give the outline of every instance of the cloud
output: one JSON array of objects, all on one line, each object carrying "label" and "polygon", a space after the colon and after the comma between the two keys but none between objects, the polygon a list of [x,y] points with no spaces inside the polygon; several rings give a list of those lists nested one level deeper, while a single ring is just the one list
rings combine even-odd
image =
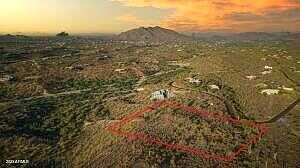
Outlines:
[{"label": "cloud", "polygon": [[133,14],[126,14],[119,16],[114,20],[116,20],[122,24],[124,25],[125,24],[128,29],[131,28],[133,28],[145,26],[154,26],[160,23],[156,20],[141,18]]},{"label": "cloud", "polygon": [[256,14],[249,12],[232,12],[232,13],[224,15],[223,19],[227,20],[242,21],[255,21],[263,19],[263,16],[258,14]]},{"label": "cloud", "polygon": [[269,10],[269,11],[258,14],[252,13],[232,13],[223,17],[224,20],[227,20],[227,24],[231,26],[230,27],[234,28],[238,28],[242,31],[250,31],[254,30],[259,31],[299,31],[300,27],[300,8],[291,8],[293,9],[275,10]]},{"label": "cloud", "polygon": [[122,15],[116,18],[116,20],[127,23],[137,25],[141,25],[146,24],[146,21],[143,20],[139,18],[132,14],[124,14],[126,15]]},{"label": "cloud", "polygon": [[[299,15],[300,1],[296,0],[221,0],[223,1],[217,0],[114,0],[122,3],[123,5],[137,7],[146,7],[150,6],[155,8],[164,9],[172,9],[175,11],[160,22],[161,25],[167,27],[181,31],[194,31],[224,29],[234,31],[248,31],[250,27],[255,30],[256,29],[255,24],[258,23],[257,29],[263,26],[263,21],[270,22],[277,22],[276,29],[279,27],[289,27],[289,29],[299,30],[299,27],[286,26],[292,21],[299,19]],[[244,23],[254,24],[250,26]],[[289,17],[293,15],[293,19]],[[270,27],[270,24],[265,26]]]}]

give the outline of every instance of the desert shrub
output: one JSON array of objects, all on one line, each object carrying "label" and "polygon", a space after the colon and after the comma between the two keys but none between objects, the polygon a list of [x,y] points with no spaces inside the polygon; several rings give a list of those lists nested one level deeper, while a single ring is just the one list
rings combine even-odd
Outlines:
[{"label": "desert shrub", "polygon": [[137,80],[136,78],[128,77],[130,78],[124,77],[126,78],[122,77],[124,78],[117,78],[113,79],[110,83],[114,84],[114,86],[121,89],[122,90],[130,90],[134,89],[134,85],[136,84]]},{"label": "desert shrub", "polygon": [[64,86],[67,86],[67,88],[72,88],[73,90],[84,89],[92,89],[100,91],[104,91],[108,86],[111,86],[119,90],[128,90],[133,89],[137,81],[137,79],[133,77],[118,77],[108,80],[104,80],[102,79],[98,80],[94,79],[92,80],[74,79],[69,80],[65,82]]},{"label": "desert shrub", "polygon": [[68,73],[61,69],[53,69],[49,68],[44,70],[41,72],[41,77],[39,80],[39,82],[43,87],[45,89],[49,92],[59,92],[66,89],[69,86],[66,86],[67,81],[75,78],[72,73]]},{"label": "desert shrub", "polygon": [[13,106],[1,115],[2,119],[3,117],[4,125],[8,126],[9,130],[1,130],[8,133],[7,136],[14,134],[17,135],[26,135],[30,137],[37,137],[55,140],[58,134],[58,131],[54,129],[45,127],[44,123],[47,119],[48,115],[56,109],[54,102],[51,100],[38,100],[34,101],[29,104],[20,104]]},{"label": "desert shrub", "polygon": [[169,71],[171,72],[160,74],[162,75],[152,76],[148,77],[146,81],[145,80],[144,84],[156,84],[162,82],[168,81],[172,81],[174,78],[175,77],[181,75],[190,71],[190,69],[184,68],[180,68],[178,69],[173,71]]},{"label": "desert shrub", "polygon": [[8,90],[9,88],[5,86],[1,86],[0,89],[0,100],[2,101],[8,98],[9,94]]}]

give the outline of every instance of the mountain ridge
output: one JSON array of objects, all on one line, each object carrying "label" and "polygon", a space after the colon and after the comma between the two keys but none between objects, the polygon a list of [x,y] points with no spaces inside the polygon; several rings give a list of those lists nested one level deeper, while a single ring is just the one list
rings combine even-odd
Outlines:
[{"label": "mountain ridge", "polygon": [[192,40],[192,38],[188,36],[181,34],[173,30],[168,29],[157,26],[153,27],[141,27],[133,29],[123,32],[116,36],[116,39],[120,40],[129,41],[135,41],[154,42],[162,42],[181,41],[188,41]]}]

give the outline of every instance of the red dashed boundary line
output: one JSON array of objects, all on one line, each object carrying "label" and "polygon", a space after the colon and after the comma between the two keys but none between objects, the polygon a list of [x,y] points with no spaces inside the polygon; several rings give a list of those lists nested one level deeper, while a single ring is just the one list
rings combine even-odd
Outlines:
[{"label": "red dashed boundary line", "polygon": [[[157,101],[143,109],[136,112],[130,114],[121,119],[120,121],[109,124],[105,129],[118,136],[122,136],[131,140],[139,140],[151,145],[156,145],[164,147],[169,150],[175,150],[187,153],[205,159],[211,159],[213,160],[229,162],[237,158],[242,152],[247,151],[250,146],[257,143],[263,135],[267,133],[268,128],[263,124],[259,124],[253,121],[236,119],[226,115],[220,113],[214,112],[210,112],[203,110],[198,109],[194,107],[186,106],[174,101]],[[173,143],[168,143],[156,137],[151,136],[143,133],[135,132],[130,132],[122,131],[121,128],[125,125],[144,115],[142,114],[153,112],[159,108],[166,108],[166,107],[174,109],[180,109],[187,112],[195,114],[202,118],[211,119],[221,122],[234,125],[242,125],[254,128],[258,130],[258,133],[253,136],[249,138],[248,142],[239,145],[236,149],[229,154],[224,156],[216,154],[206,150],[192,147],[184,145]]]}]

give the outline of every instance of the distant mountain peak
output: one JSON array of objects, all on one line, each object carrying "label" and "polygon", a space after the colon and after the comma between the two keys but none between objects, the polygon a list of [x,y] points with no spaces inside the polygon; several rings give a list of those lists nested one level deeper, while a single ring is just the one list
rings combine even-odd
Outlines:
[{"label": "distant mountain peak", "polygon": [[168,29],[160,27],[161,26],[156,26],[152,27],[141,27],[129,30],[118,35],[117,38],[118,40],[135,41],[154,42],[163,42],[182,41],[186,41],[191,40],[191,37],[181,34],[173,30]]}]

